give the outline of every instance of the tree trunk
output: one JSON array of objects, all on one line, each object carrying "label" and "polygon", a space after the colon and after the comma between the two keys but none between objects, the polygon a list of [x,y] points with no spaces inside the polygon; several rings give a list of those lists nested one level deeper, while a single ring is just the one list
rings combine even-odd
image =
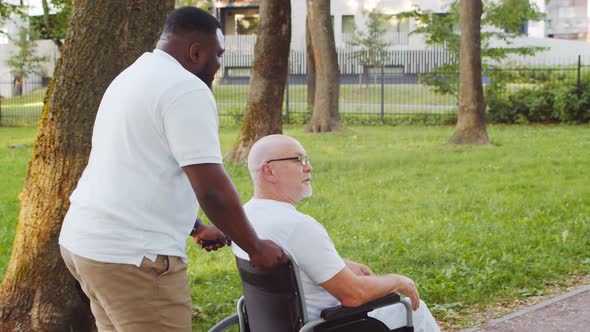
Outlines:
[{"label": "tree trunk", "polygon": [[309,16],[306,16],[306,64],[307,62],[306,70],[307,92],[307,101],[308,107],[307,111],[312,112],[314,105],[315,100],[316,78],[314,57],[312,44],[311,39],[310,27]]},{"label": "tree trunk", "polygon": [[338,109],[338,105],[340,78],[332,24],[330,13],[330,0],[307,0],[307,7],[310,26],[310,31],[316,74],[316,85],[314,97],[314,105],[312,117],[308,125],[307,131],[316,133],[333,131],[340,127]]},{"label": "tree trunk", "polygon": [[482,4],[482,0],[461,0],[460,5],[460,27],[461,31],[460,48],[460,56],[459,107],[458,120],[455,133],[450,139],[448,143],[455,144],[489,144],[489,141],[485,125],[485,108],[481,75],[481,47],[480,32],[481,26]]},{"label": "tree trunk", "polygon": [[288,72],[288,64],[291,34],[291,11],[290,0],[262,0],[260,6],[260,23],[255,46],[255,56],[252,71],[249,96],[243,121],[239,136],[234,146],[228,157],[235,161],[245,161],[251,146],[260,138],[267,135],[282,133],[282,107]]},{"label": "tree trunk", "polygon": [[57,65],[54,77],[49,85],[37,137],[33,147],[33,153],[23,191],[20,195],[21,206],[12,255],[0,292],[0,331],[90,331],[94,325],[87,300],[63,263],[59,251],[58,238],[63,218],[69,206],[69,198],[87,162],[91,144],[91,137],[94,120],[102,95],[113,78],[135,60],[142,52],[150,50],[154,46],[167,13],[173,9],[174,1],[130,0],[100,0],[86,1],[80,0],[75,3],[61,57]]}]

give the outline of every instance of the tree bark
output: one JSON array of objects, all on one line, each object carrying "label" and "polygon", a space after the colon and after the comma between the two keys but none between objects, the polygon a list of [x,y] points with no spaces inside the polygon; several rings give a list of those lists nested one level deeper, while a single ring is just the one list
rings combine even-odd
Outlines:
[{"label": "tree bark", "polygon": [[288,72],[288,64],[291,34],[291,11],[290,0],[262,0],[260,6],[260,23],[255,46],[255,56],[252,71],[249,96],[243,121],[239,136],[233,148],[228,157],[235,161],[245,161],[251,147],[259,138],[267,135],[282,133],[282,107]]},{"label": "tree bark", "polygon": [[141,53],[154,47],[166,15],[174,6],[174,0],[157,1],[147,0],[96,0],[90,1],[78,0],[75,4],[62,52],[53,78],[48,88],[40,124],[23,190],[20,195],[21,207],[12,255],[0,292],[0,331],[89,331],[93,329],[94,323],[87,300],[74,279],[67,270],[60,256],[58,238],[64,216],[69,206],[69,197],[86,165],[91,145],[91,135],[96,113],[104,91],[117,74],[133,62]]},{"label": "tree bark", "polygon": [[461,0],[460,5],[460,27],[461,31],[460,48],[459,108],[458,116],[458,120],[455,133],[449,140],[449,144],[478,144],[482,145],[489,144],[489,141],[485,125],[485,105],[484,101],[481,74],[482,67],[481,62],[481,45],[480,32],[481,26],[482,4],[482,0]]},{"label": "tree bark", "polygon": [[311,40],[309,16],[306,16],[306,58],[307,62],[306,71],[307,91],[307,95],[308,111],[311,113],[314,107],[315,99],[316,80],[315,65],[313,51]]},{"label": "tree bark", "polygon": [[309,122],[307,130],[314,133],[334,131],[340,127],[338,105],[340,78],[335,45],[333,28],[330,13],[330,0],[307,0],[308,15],[310,26],[310,31],[316,74],[316,85],[314,97],[314,105],[312,117]]}]

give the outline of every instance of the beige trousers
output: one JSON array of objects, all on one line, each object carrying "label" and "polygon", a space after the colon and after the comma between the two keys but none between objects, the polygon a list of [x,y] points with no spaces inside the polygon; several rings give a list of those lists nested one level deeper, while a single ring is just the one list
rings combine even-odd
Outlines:
[{"label": "beige trousers", "polygon": [[97,327],[100,332],[113,331],[123,332],[150,331],[169,331],[180,332],[191,331],[191,318],[192,310],[188,280],[186,274],[186,265],[179,257],[158,255],[155,263],[144,257],[140,267],[130,264],[122,264],[104,263],[81,257],[72,253],[60,246],[61,253],[67,267],[80,284],[82,289],[90,300],[92,312],[96,320]]}]

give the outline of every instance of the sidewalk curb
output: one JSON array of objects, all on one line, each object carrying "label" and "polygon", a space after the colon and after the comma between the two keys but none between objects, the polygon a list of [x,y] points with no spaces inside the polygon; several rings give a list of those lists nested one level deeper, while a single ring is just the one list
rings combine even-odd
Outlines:
[{"label": "sidewalk curb", "polygon": [[590,285],[586,285],[579,288],[570,292],[548,300],[532,306],[526,307],[515,312],[470,328],[460,330],[460,332],[476,332],[481,331],[481,327],[493,327],[499,324],[512,319],[529,313],[553,304],[563,300],[577,295],[585,292],[590,291]]}]

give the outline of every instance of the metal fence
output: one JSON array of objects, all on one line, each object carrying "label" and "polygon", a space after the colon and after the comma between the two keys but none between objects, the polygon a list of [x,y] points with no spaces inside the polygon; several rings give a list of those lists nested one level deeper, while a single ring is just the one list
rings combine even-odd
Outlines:
[{"label": "metal fence", "polygon": [[43,101],[46,89],[49,79],[45,78],[36,77],[19,80],[12,77],[0,77],[0,126],[17,126],[34,125],[39,121],[43,105]]},{"label": "metal fence", "polygon": [[[404,50],[392,51],[383,66],[376,68],[361,65],[350,50],[341,49],[338,53],[339,65],[341,73],[339,108],[341,120],[345,123],[376,124],[411,123],[452,123],[457,118],[457,100],[456,96],[436,94],[430,87],[420,83],[420,75],[431,72],[433,68],[452,61],[452,57],[442,50]],[[573,57],[569,59],[559,59],[530,64],[526,60],[514,61],[492,71],[484,72],[483,82],[487,87],[502,75],[508,92],[519,89],[531,88],[549,81],[578,84],[585,75],[590,77],[590,58]],[[241,124],[249,92],[250,67],[253,57],[249,55],[252,49],[246,44],[227,51],[222,66],[214,83],[213,92],[216,98],[221,125]],[[25,81],[20,91],[13,79],[0,79],[0,126],[34,125],[38,122],[42,108],[46,81],[33,83]],[[310,111],[307,104],[306,57],[304,52],[292,51],[290,56],[289,75],[283,106],[284,123],[304,124],[310,117]]]}]

